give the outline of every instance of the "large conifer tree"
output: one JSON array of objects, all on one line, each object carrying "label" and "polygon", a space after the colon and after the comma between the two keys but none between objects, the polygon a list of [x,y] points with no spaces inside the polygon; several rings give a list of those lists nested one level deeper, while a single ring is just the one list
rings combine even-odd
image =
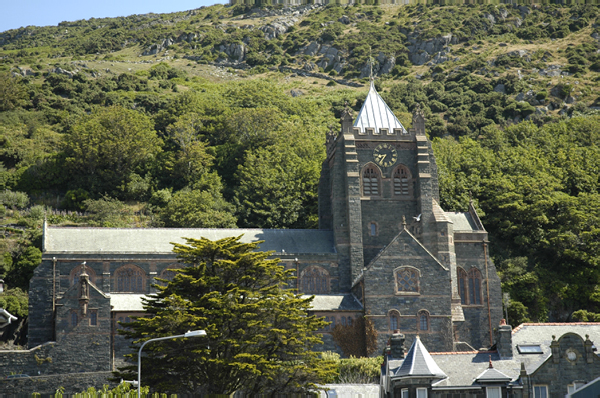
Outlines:
[{"label": "large conifer tree", "polygon": [[[314,332],[325,325],[325,320],[308,315],[311,299],[303,298],[287,287],[293,276],[279,264],[279,259],[269,259],[267,252],[254,251],[260,242],[247,244],[240,242],[240,236],[215,241],[187,239],[187,245],[175,244],[174,251],[178,254],[182,267],[168,284],[158,287],[158,293],[144,301],[147,315],[129,323],[121,333],[134,340],[134,347],[151,338],[182,334],[189,330],[206,330],[207,337],[169,340],[147,344],[142,353],[142,384],[162,392],[175,392],[228,394],[241,389],[251,394],[307,391],[333,371],[315,364],[318,358],[312,347],[322,341]],[[127,378],[135,377],[136,366],[129,366],[117,376]],[[137,349],[129,358],[137,364]]]}]

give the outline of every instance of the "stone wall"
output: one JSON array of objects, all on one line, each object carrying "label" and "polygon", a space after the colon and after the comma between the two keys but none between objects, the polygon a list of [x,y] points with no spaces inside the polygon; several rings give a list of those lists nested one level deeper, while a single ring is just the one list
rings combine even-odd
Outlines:
[{"label": "stone wall", "polygon": [[86,391],[89,387],[93,387],[100,391],[104,385],[108,385],[112,389],[118,384],[108,380],[112,377],[112,372],[97,372],[95,373],[73,373],[37,376],[13,379],[0,379],[0,398],[19,397],[30,397],[32,393],[39,393],[47,396],[53,394],[61,387],[65,389],[63,394],[74,394]]}]

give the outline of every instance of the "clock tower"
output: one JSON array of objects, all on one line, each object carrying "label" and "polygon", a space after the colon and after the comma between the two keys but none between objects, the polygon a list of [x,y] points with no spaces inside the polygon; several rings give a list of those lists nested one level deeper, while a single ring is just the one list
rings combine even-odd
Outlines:
[{"label": "clock tower", "polygon": [[348,259],[350,279],[355,278],[370,262],[403,228],[403,219],[407,224],[407,229],[421,241],[432,252],[437,252],[436,231],[430,231],[429,224],[432,220],[433,203],[439,202],[437,175],[437,168],[430,144],[425,135],[423,115],[418,106],[413,117],[413,128],[406,130],[371,84],[369,92],[357,118],[353,121],[350,109],[346,108],[341,119],[342,128],[339,133],[330,131],[327,141],[327,160],[323,165],[319,196],[320,214],[320,229],[333,229],[338,253]]}]

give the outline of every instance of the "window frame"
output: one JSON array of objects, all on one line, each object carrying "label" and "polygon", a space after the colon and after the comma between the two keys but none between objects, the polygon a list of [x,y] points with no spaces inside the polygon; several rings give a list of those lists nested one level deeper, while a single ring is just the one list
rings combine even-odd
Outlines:
[{"label": "window frame", "polygon": [[[114,289],[110,289],[115,293],[146,293],[146,289],[147,275],[145,270],[138,266],[133,264],[126,264],[116,269],[114,273]],[[124,275],[127,273],[132,273],[129,275]]]},{"label": "window frame", "polygon": [[89,325],[90,326],[98,326],[98,315],[97,310],[90,310]]},{"label": "window frame", "polygon": [[[411,266],[401,266],[394,269],[393,274],[394,277],[395,291],[397,295],[420,295],[420,284],[421,272],[418,268]],[[401,283],[399,282],[405,278],[399,279],[398,277],[400,273],[405,270],[410,270],[414,275],[415,281],[415,286],[414,290],[401,290],[400,287]]]},{"label": "window frame", "polygon": [[304,294],[328,294],[331,290],[330,282],[331,276],[328,270],[323,267],[316,265],[309,265],[300,272],[299,284],[298,285],[300,292]]},{"label": "window frame", "polygon": [[[397,198],[412,198],[412,175],[409,168],[403,164],[398,164],[394,169],[392,173],[392,186],[393,196]],[[403,181],[404,178],[407,181]]]},{"label": "window frame", "polygon": [[[426,388],[416,388],[416,398],[427,398],[428,396],[428,389]],[[424,392],[424,395],[419,395],[419,392]]]},{"label": "window frame", "polygon": [[[373,163],[369,162],[362,168],[360,176],[361,180],[361,193],[363,197],[381,197],[381,186],[382,174],[380,169]],[[376,193],[373,193],[373,185],[375,182]],[[366,182],[365,179],[369,179],[368,186]]]},{"label": "window frame", "polygon": [[[399,311],[395,310],[390,310],[388,313],[388,326],[390,331],[393,332],[396,330],[400,330],[400,315]],[[396,326],[394,329],[393,321],[395,319]]]},{"label": "window frame", "polygon": [[[428,311],[426,310],[420,310],[417,314],[417,330],[419,330],[419,332],[427,332],[429,331],[431,326],[430,323],[430,315]],[[421,328],[423,327],[423,321],[425,321],[426,325],[425,329]]]},{"label": "window frame", "polygon": [[457,266],[457,287],[458,293],[461,299],[461,305],[466,306],[483,306],[483,279],[481,271],[476,267],[471,267],[468,272],[463,267]]},{"label": "window frame", "polygon": [[[533,388],[533,398],[549,398],[548,395],[548,386],[546,385],[535,385],[534,383]],[[536,388],[540,390],[539,391],[537,394],[536,392]],[[544,391],[544,394],[540,394],[541,391]]]},{"label": "window frame", "polygon": [[[502,388],[499,386],[489,386],[491,387],[486,387],[486,398],[502,398]],[[496,391],[496,394],[490,394],[491,391]]]},{"label": "window frame", "polygon": [[402,390],[401,388],[401,398],[409,398],[409,390],[407,388],[403,388]]}]

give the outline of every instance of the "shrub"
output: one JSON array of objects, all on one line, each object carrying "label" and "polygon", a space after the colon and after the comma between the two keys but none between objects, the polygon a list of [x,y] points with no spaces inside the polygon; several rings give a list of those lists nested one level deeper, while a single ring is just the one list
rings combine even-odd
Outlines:
[{"label": "shrub", "polygon": [[26,207],[29,203],[29,198],[27,194],[23,192],[14,191],[8,190],[3,191],[5,192],[0,193],[0,202],[7,207],[15,209],[22,209]]}]

